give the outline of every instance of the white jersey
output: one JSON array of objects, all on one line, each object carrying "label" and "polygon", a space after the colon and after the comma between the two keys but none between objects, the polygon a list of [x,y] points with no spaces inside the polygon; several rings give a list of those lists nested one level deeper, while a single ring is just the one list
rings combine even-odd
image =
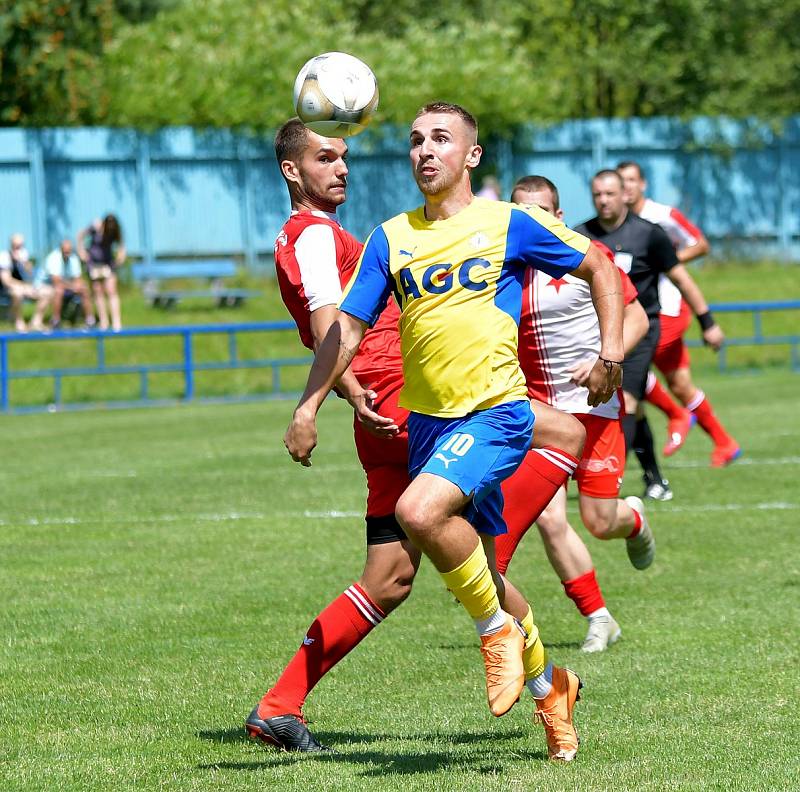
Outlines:
[{"label": "white jersey", "polygon": [[[700,230],[694,225],[677,209],[668,205],[655,202],[651,198],[646,198],[639,216],[648,221],[660,225],[666,232],[677,251],[690,247],[698,243],[701,236]],[[662,274],[659,278],[658,289],[661,309],[660,313],[665,316],[678,317],[681,312],[681,293],[668,277]]]},{"label": "white jersey", "polygon": [[600,351],[599,321],[592,302],[589,283],[568,274],[557,279],[541,271],[528,268],[525,278],[519,336],[519,358],[530,396],[566,412],[577,414],[590,414],[612,419],[619,418],[620,402],[616,392],[609,402],[593,407],[588,406],[588,390],[571,381],[571,370],[576,364],[589,360],[595,361]]}]

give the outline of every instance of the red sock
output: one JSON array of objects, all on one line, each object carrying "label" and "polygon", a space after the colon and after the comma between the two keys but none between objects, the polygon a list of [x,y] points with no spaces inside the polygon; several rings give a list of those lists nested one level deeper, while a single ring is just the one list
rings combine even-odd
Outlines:
[{"label": "red sock", "polygon": [[635,537],[640,531],[642,526],[642,518],[639,512],[632,508],[632,510],[634,517],[634,527],[631,532],[626,538],[630,539]]},{"label": "red sock", "polygon": [[[655,376],[651,373],[648,378],[647,386],[648,390],[645,396],[646,401],[651,403],[667,415],[669,419],[679,420],[685,415],[684,408],[673,400]],[[653,384],[651,389],[651,380]]]},{"label": "red sock", "polygon": [[347,654],[358,645],[367,634],[385,618],[385,614],[373,603],[358,584],[353,584],[321,612],[309,628],[300,647],[274,686],[261,700],[258,707],[259,717],[264,718],[284,714],[300,715],[306,697],[322,677]]},{"label": "red sock", "polygon": [[717,418],[707,398],[703,392],[698,390],[695,396],[687,406],[695,415],[700,426],[712,439],[716,446],[733,444],[735,441],[725,430]]},{"label": "red sock", "polygon": [[515,549],[527,531],[550,502],[557,491],[577,468],[578,460],[569,453],[550,446],[529,451],[518,469],[502,486],[504,505],[503,515],[509,532],[498,537],[495,542],[498,571],[505,573]]},{"label": "red sock", "polygon": [[562,582],[566,594],[575,604],[582,615],[586,616],[601,608],[606,606],[598,583],[596,579],[595,570],[592,570],[574,579]]}]

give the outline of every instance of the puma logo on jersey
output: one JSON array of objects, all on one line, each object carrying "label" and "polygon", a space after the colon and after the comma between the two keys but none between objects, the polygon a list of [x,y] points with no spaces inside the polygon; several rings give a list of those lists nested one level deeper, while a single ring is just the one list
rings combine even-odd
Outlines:
[{"label": "puma logo on jersey", "polygon": [[315,639],[314,638],[310,638],[306,635],[303,639],[303,645],[308,646],[312,645],[315,641]]},{"label": "puma logo on jersey", "polygon": [[452,462],[457,461],[457,458],[449,458],[445,457],[442,453],[437,453],[434,457],[434,459],[438,459],[442,461],[445,465],[446,469],[449,469],[449,464]]},{"label": "puma logo on jersey", "polygon": [[403,255],[408,256],[408,257],[413,259],[414,254],[416,250],[416,246],[409,252],[408,250],[402,249],[399,250],[399,255]]}]

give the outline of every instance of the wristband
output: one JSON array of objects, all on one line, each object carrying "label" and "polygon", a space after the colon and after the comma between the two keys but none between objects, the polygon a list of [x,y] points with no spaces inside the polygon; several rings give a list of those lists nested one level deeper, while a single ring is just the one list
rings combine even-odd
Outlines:
[{"label": "wristband", "polygon": [[705,331],[712,327],[715,323],[715,321],[710,310],[702,314],[697,315],[697,319],[702,331]]},{"label": "wristband", "polygon": [[623,362],[624,361],[615,361],[606,359],[599,356],[598,355],[598,359],[603,363],[604,367],[609,373],[613,370],[613,366],[616,365],[621,367]]}]

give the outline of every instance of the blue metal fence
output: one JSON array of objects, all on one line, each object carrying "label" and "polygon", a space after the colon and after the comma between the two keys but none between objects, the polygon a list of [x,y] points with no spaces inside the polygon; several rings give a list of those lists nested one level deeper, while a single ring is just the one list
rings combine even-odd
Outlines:
[{"label": "blue metal fence", "polygon": [[[114,333],[105,331],[59,331],[46,334],[34,333],[30,334],[0,333],[0,413],[19,413],[52,410],[118,406],[144,406],[168,403],[209,400],[197,394],[196,375],[200,372],[246,369],[269,369],[271,373],[270,388],[255,395],[244,395],[233,390],[213,401],[240,401],[258,398],[284,398],[297,393],[282,391],[281,371],[290,367],[307,367],[311,361],[311,355],[281,358],[260,357],[248,358],[240,356],[238,338],[241,333],[271,333],[296,329],[291,321],[226,324],[137,328]],[[753,319],[753,332],[750,336],[729,337],[718,358],[720,371],[729,370],[727,349],[731,347],[776,345],[789,346],[792,370],[800,371],[800,333],[773,335],[763,333],[763,313],[779,311],[800,311],[800,301],[732,303],[715,304],[710,307],[716,313],[749,313]],[[9,364],[9,347],[16,345],[80,339],[94,346],[95,364],[90,366],[58,366],[40,369],[28,368],[12,369]],[[62,396],[62,383],[66,378],[107,376],[121,374],[139,376],[139,398],[134,400],[89,402],[65,402]],[[173,337],[181,340],[180,359],[174,362],[113,365],[107,363],[106,348],[108,343],[135,337]],[[52,399],[45,404],[13,405],[9,386],[17,380],[49,379],[53,382]],[[227,356],[225,360],[209,361],[198,360],[195,351],[195,340],[197,336],[210,334],[227,335]],[[182,376],[183,392],[179,399],[153,399],[150,394],[150,376],[164,373],[178,373]],[[701,341],[689,340],[690,346],[701,346]]]},{"label": "blue metal fence", "polygon": [[[123,129],[0,129],[0,186],[4,206],[0,218],[0,246],[13,231],[25,234],[37,258],[108,210],[120,215],[130,254],[149,260],[157,257],[238,255],[250,264],[271,253],[273,241],[290,208],[269,137],[237,134],[227,130],[165,129],[152,134]],[[551,126],[520,129],[511,140],[485,142],[484,162],[499,173],[507,195],[515,178],[534,172],[549,176],[559,187],[568,222],[575,225],[593,214],[588,185],[592,173],[626,158],[639,160],[646,169],[653,198],[678,206],[702,226],[721,256],[768,254],[800,259],[800,115],[773,125],[752,121],[649,119],[575,121]],[[349,199],[340,212],[345,226],[362,239],[380,221],[418,204],[419,198],[407,160],[407,130],[382,125],[350,140],[351,178]]]}]

